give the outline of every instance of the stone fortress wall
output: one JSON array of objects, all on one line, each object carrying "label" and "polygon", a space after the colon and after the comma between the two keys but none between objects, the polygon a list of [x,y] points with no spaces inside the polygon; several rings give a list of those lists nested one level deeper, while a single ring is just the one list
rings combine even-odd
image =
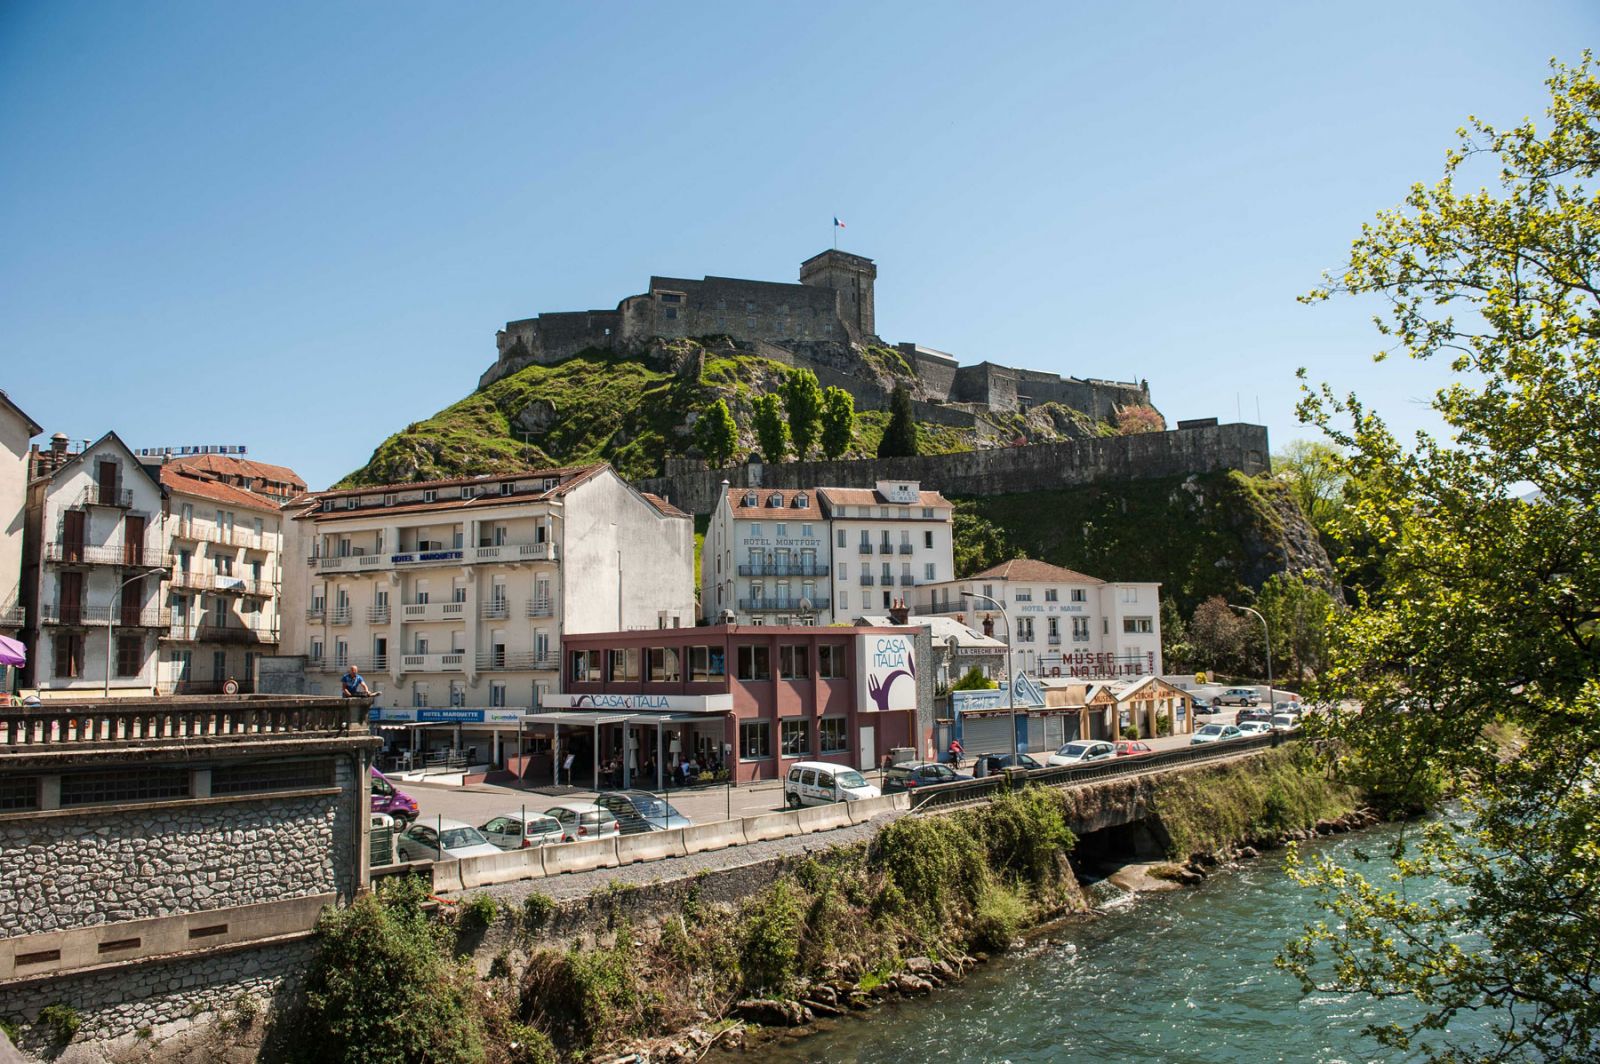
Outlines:
[{"label": "stone fortress wall", "polygon": [[[861,350],[864,345],[887,346],[875,332],[875,264],[870,258],[830,249],[801,263],[799,284],[709,276],[699,280],[653,276],[646,293],[625,297],[615,309],[549,313],[508,323],[497,335],[497,361],[479,378],[480,389],[528,365],[557,363],[589,349],[625,352],[640,350],[651,340],[727,336],[741,350],[814,371],[823,384],[845,387],[864,410],[886,408],[889,390],[883,375],[867,364]],[[911,370],[910,385],[924,420],[966,428],[982,428],[978,413],[1022,411],[1045,402],[1060,403],[1106,421],[1120,406],[1150,404],[1148,384],[1067,377],[984,362],[964,367],[950,354],[908,342],[894,347]]]}]

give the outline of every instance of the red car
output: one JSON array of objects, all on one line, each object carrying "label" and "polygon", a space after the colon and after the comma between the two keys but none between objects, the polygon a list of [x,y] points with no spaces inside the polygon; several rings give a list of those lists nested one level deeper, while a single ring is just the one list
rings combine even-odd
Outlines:
[{"label": "red car", "polygon": [[1154,750],[1145,743],[1140,741],[1122,740],[1115,743],[1117,757],[1151,754]]}]

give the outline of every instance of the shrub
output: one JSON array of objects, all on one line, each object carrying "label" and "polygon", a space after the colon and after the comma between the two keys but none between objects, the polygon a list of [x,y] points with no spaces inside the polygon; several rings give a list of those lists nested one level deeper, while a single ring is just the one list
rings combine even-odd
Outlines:
[{"label": "shrub", "polygon": [[525,899],[523,910],[523,926],[530,932],[536,932],[546,927],[557,910],[557,904],[551,897],[534,891]]},{"label": "shrub", "polygon": [[741,967],[747,989],[754,991],[782,990],[797,973],[801,929],[805,918],[804,898],[798,888],[786,879],[781,879],[741,910],[740,921],[743,930],[740,954]]},{"label": "shrub", "polygon": [[918,913],[934,925],[950,924],[974,907],[981,896],[987,877],[986,856],[980,842],[967,830],[965,819],[907,817],[896,821],[876,836],[874,850],[877,863]]},{"label": "shrub", "polygon": [[979,901],[972,923],[972,943],[979,948],[996,951],[1006,949],[1017,937],[1027,919],[1028,907],[1024,898],[1018,893],[1000,884],[992,884]]},{"label": "shrub", "polygon": [[58,1045],[63,1045],[71,1041],[81,1027],[81,1018],[75,1009],[63,1003],[54,1003],[41,1009],[38,1020],[49,1030],[52,1041]]},{"label": "shrub", "polygon": [[575,1050],[586,1050],[601,1040],[641,1033],[650,999],[641,981],[643,975],[634,953],[632,929],[625,925],[618,932],[614,946],[540,952],[530,960],[521,993],[523,1012],[561,1044]]},{"label": "shrub", "polygon": [[1075,846],[1076,838],[1067,824],[1063,799],[1060,792],[1050,788],[1029,786],[999,794],[986,806],[961,814],[960,819],[968,824],[970,833],[983,842],[989,867],[1011,882],[1039,886],[1056,880],[1060,857]]},{"label": "shrub", "polygon": [[485,928],[493,924],[498,913],[498,905],[491,896],[482,893],[473,895],[461,902],[458,908],[459,917],[462,927],[471,929]]},{"label": "shrub", "polygon": [[523,1024],[513,1024],[504,1033],[506,1037],[506,1059],[512,1064],[557,1064],[559,1056],[549,1036],[538,1028]]}]

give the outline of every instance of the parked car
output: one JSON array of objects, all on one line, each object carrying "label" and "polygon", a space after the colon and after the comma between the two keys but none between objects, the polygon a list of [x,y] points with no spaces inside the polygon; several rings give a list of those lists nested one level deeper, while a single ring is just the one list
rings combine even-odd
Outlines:
[{"label": "parked car", "polygon": [[611,812],[591,802],[574,801],[548,808],[543,812],[560,822],[563,833],[562,842],[589,841],[596,839],[614,838],[620,834],[619,822]]},{"label": "parked car", "polygon": [[1063,745],[1047,759],[1049,765],[1054,766],[1073,765],[1111,759],[1117,754],[1115,748],[1111,742],[1093,740],[1078,740]]},{"label": "parked car", "polygon": [[1274,704],[1273,709],[1273,714],[1280,714],[1284,713],[1291,714],[1298,717],[1304,714],[1304,707],[1302,703],[1298,701],[1279,701]]},{"label": "parked car", "polygon": [[1300,726],[1299,714],[1279,713],[1274,715],[1270,723],[1271,729],[1275,731],[1292,731]]},{"label": "parked car", "polygon": [[1269,723],[1273,714],[1271,709],[1263,707],[1254,707],[1240,710],[1236,715],[1235,724],[1242,725],[1248,722],[1254,722]]},{"label": "parked car", "polygon": [[608,811],[617,819],[621,833],[625,835],[687,827],[693,823],[667,801],[648,791],[632,789],[599,793],[594,803]]},{"label": "parked car", "polygon": [[787,807],[793,809],[803,806],[856,801],[880,796],[880,789],[869,783],[861,773],[847,766],[820,762],[798,762],[790,768],[784,782],[784,800]]},{"label": "parked car", "polygon": [[982,778],[988,775],[997,774],[1013,766],[1026,770],[1031,770],[1045,767],[1027,753],[1007,754],[980,754],[975,759],[972,774],[975,778]]},{"label": "parked car", "polygon": [[1115,753],[1117,757],[1146,755],[1154,752],[1150,746],[1142,741],[1126,740],[1120,740],[1115,743]]},{"label": "parked car", "polygon": [[397,822],[408,823],[415,821],[419,813],[419,806],[415,799],[397,788],[380,772],[375,768],[370,768],[370,811],[374,813],[384,813],[394,818]]},{"label": "parked car", "polygon": [[1214,723],[1203,726],[1191,738],[1190,744],[1195,745],[1237,739],[1243,736],[1238,726]]},{"label": "parked car", "polygon": [[1249,688],[1228,688],[1214,700],[1217,705],[1257,706],[1260,702],[1260,696],[1256,690]]},{"label": "parked car", "polygon": [[1237,724],[1237,730],[1244,736],[1249,737],[1273,732],[1273,726],[1269,717],[1268,719],[1254,719]]},{"label": "parked car", "polygon": [[913,762],[900,763],[885,770],[883,792],[890,793],[915,790],[947,783],[972,780],[972,776],[957,773],[947,765],[935,762]]},{"label": "parked car", "polygon": [[500,853],[500,849],[489,842],[478,829],[461,821],[436,819],[431,821],[411,824],[397,839],[397,850],[401,861],[449,860]]},{"label": "parked car", "polygon": [[553,817],[543,814],[518,811],[494,817],[479,828],[488,841],[501,850],[512,850],[563,842],[563,831],[559,822]]},{"label": "parked car", "polygon": [[1211,701],[1199,696],[1191,696],[1189,700],[1195,714],[1200,715],[1210,715],[1218,712],[1217,707],[1213,705]]}]

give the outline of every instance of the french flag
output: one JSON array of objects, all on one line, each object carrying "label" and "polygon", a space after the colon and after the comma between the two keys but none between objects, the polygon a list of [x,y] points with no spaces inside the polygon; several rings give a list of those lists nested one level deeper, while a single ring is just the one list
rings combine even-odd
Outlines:
[{"label": "french flag", "polygon": [[836,228],[842,229],[846,227],[845,223],[840,220],[836,215],[833,219],[833,223]]}]

